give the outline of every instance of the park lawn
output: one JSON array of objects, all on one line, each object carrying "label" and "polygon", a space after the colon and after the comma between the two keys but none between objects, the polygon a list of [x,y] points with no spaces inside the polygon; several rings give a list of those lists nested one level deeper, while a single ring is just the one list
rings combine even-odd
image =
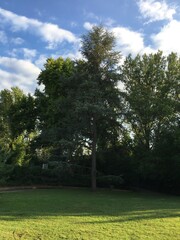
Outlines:
[{"label": "park lawn", "polygon": [[86,189],[50,189],[48,190],[28,190],[16,192],[6,192],[0,193],[0,240],[23,239],[27,240],[32,239],[47,240],[70,239],[68,240],[81,239],[96,240],[100,239],[139,240],[151,239],[158,240],[175,240],[180,239],[180,199],[179,197],[148,193],[141,193],[126,191],[117,191],[99,190],[94,193]]}]

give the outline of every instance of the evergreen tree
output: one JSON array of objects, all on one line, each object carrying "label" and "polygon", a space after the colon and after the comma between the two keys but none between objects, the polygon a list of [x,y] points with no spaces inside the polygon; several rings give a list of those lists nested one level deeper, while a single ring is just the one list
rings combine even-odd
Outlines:
[{"label": "evergreen tree", "polygon": [[[103,134],[109,130],[108,126],[117,123],[117,114],[119,107],[119,91],[117,85],[119,78],[119,74],[117,73],[118,65],[120,58],[120,53],[114,50],[115,44],[115,39],[112,33],[105,29],[101,26],[96,26],[84,36],[83,35],[81,52],[85,60],[81,72],[82,72],[81,76],[83,79],[80,84],[78,93],[77,102],[77,107],[80,112],[87,129],[89,128],[89,135],[84,136],[89,140],[89,144],[91,148],[92,158],[92,171],[91,175],[92,183],[92,189],[95,190],[96,188],[96,154],[98,141],[102,138]],[[104,133],[101,133],[103,129]]]}]

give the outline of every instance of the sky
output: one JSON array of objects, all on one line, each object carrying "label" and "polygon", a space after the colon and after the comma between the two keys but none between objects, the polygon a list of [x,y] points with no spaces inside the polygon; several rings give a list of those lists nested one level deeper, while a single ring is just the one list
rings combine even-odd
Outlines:
[{"label": "sky", "polygon": [[42,69],[47,58],[69,57],[73,59],[81,58],[80,50],[81,40],[81,36],[91,30],[94,25],[102,24],[113,33],[116,38],[116,48],[120,51],[123,56],[147,53],[154,53],[160,49],[166,54],[173,52],[180,54],[180,0],[30,0],[0,0],[0,90],[5,89],[9,89],[14,86],[18,86],[26,93],[33,93],[37,86],[37,78]]}]

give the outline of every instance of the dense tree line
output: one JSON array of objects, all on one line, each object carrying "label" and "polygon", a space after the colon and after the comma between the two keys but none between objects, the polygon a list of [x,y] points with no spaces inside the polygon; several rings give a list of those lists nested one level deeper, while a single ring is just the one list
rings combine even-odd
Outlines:
[{"label": "dense tree line", "polygon": [[95,191],[96,185],[106,187],[139,187],[165,191],[178,192],[180,185],[180,156],[179,99],[180,59],[174,52],[165,57],[161,51],[154,54],[131,56],[127,56],[122,64],[120,64],[121,54],[115,50],[116,40],[112,33],[99,26],[94,28],[82,37],[82,60],[73,60],[68,58],[48,59],[37,80],[40,88],[36,90],[34,96],[26,95],[18,88],[6,89],[0,92],[0,184],[15,184],[19,183],[34,184],[60,184],[86,186],[91,186]]}]

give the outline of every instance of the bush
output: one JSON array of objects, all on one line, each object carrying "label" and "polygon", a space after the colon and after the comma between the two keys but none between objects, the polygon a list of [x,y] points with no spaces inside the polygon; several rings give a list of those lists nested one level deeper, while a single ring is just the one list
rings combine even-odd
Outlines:
[{"label": "bush", "polygon": [[97,177],[97,183],[98,187],[102,187],[119,188],[121,187],[124,181],[122,177],[122,176],[106,175],[107,176],[103,176]]},{"label": "bush", "polygon": [[2,163],[0,163],[0,186],[4,186],[7,185],[7,184],[11,177],[12,173],[14,169],[15,168],[11,165],[9,165]]}]

